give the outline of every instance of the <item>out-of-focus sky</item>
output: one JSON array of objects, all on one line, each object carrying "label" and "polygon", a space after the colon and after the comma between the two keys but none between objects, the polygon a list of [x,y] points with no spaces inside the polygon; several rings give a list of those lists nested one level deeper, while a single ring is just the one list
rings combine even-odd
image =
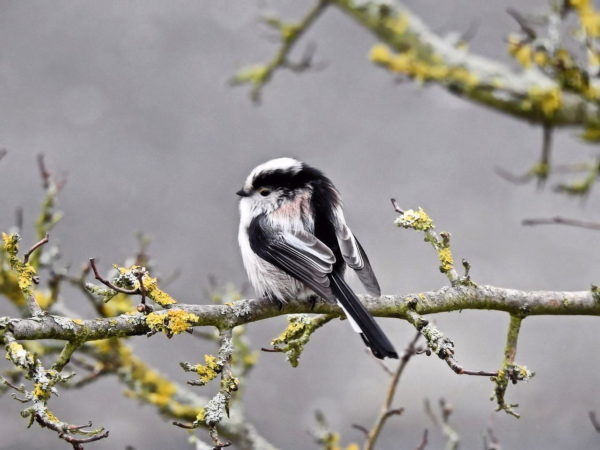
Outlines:
[{"label": "out-of-focus sky", "polygon": [[[13,210],[23,206],[25,222],[24,242],[33,242],[32,224],[42,197],[34,156],[43,151],[50,167],[68,178],[60,200],[65,217],[51,236],[61,246],[64,262],[76,269],[91,256],[99,258],[103,271],[132,254],[136,247],[134,233],[140,229],[155,238],[150,251],[165,275],[179,268],[182,276],[168,288],[182,303],[203,303],[208,274],[239,284],[246,281],[237,246],[237,202],[234,194],[252,167],[275,156],[294,156],[324,170],[337,185],[345,199],[347,220],[366,247],[385,293],[407,293],[440,288],[448,281],[437,271],[436,256],[417,233],[394,228],[389,198],[394,195],[404,208],[424,206],[441,229],[452,232],[455,257],[469,259],[476,282],[525,289],[583,290],[598,279],[597,233],[560,227],[524,228],[519,223],[524,217],[563,215],[597,220],[598,194],[594,192],[584,203],[529,185],[516,187],[493,174],[496,166],[520,173],[532,165],[538,156],[542,130],[452,97],[438,88],[395,83],[392,76],[369,63],[366,56],[375,38],[337,10],[327,11],[300,43],[296,56],[310,41],[317,44],[316,60],[328,62],[325,70],[299,75],[282,70],[266,88],[259,108],[250,102],[247,88],[230,88],[226,82],[242,65],[266,61],[277,50],[256,18],[265,11],[275,11],[290,19],[299,18],[312,2],[217,0],[187,1],[4,1],[0,2],[0,145],[10,152],[1,162],[0,229],[7,230],[14,222]],[[599,446],[600,438],[588,422],[587,410],[600,408],[596,319],[569,317],[525,319],[517,360],[538,373],[532,381],[509,389],[508,399],[520,403],[521,420],[496,413],[489,397],[493,385],[484,378],[458,377],[436,358],[416,357],[400,384],[396,405],[407,408],[403,416],[391,418],[381,437],[380,448],[415,448],[424,428],[430,428],[430,448],[441,448],[444,439],[423,414],[422,399],[444,397],[456,406],[451,420],[467,449],[482,446],[482,433],[491,423],[504,448],[585,449]],[[388,379],[344,321],[338,321],[317,332],[294,370],[277,354],[262,354],[245,387],[247,416],[272,443],[287,450],[314,447],[310,432],[315,408],[321,409],[346,443],[363,439],[351,424],[371,425],[383,399]],[[110,439],[93,444],[89,448],[186,448],[186,433],[158,417],[153,409],[122,397],[123,386],[108,378],[82,391],[66,391],[51,403],[64,420],[83,424],[89,419],[112,430]],[[504,37],[517,26],[504,11],[509,5],[524,9],[522,1],[493,2],[420,0],[407,2],[438,34],[464,30],[477,24],[472,50],[507,61]],[[507,316],[498,312],[463,312],[435,316],[438,326],[455,340],[458,360],[468,368],[492,370],[500,364]],[[188,336],[168,340],[159,336],[129,340],[138,353],[180,382],[187,379],[178,366],[180,360],[199,361],[211,348]],[[54,434],[26,424],[18,413],[20,406],[7,396],[0,400],[1,449],[64,448]],[[556,160],[581,160],[596,154],[595,148],[580,142],[571,130],[555,133]],[[255,349],[265,346],[285,326],[282,318],[253,324],[247,328]],[[403,321],[380,320],[400,350],[414,333]],[[94,315],[81,296],[67,291],[66,303],[86,318]],[[545,0],[527,3],[530,11],[546,7]]]}]

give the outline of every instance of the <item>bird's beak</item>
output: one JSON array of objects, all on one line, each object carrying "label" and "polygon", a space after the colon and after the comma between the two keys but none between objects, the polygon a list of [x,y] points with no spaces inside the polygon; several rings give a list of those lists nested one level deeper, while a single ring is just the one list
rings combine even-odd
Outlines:
[{"label": "bird's beak", "polygon": [[243,189],[240,189],[240,190],[236,192],[236,196],[237,195],[241,197],[248,197],[250,194]]}]

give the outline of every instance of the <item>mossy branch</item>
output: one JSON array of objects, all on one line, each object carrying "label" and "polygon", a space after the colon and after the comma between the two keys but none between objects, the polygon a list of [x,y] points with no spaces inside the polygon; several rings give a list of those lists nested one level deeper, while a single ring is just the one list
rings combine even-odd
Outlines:
[{"label": "mossy branch", "polygon": [[271,343],[274,347],[273,349],[262,349],[263,351],[274,352],[282,352],[286,353],[286,358],[293,367],[297,367],[301,353],[315,331],[336,317],[332,315],[322,315],[311,317],[306,314],[292,314],[287,316],[288,322],[288,326],[279,336],[273,339]]},{"label": "mossy branch", "polygon": [[[284,67],[288,53],[300,37],[314,22],[327,5],[334,5],[376,36],[382,42],[373,48],[370,57],[372,61],[396,73],[402,74],[421,83],[438,83],[454,94],[504,113],[547,126],[579,126],[589,130],[584,138],[591,139],[600,133],[589,132],[600,129],[598,101],[600,97],[600,88],[590,80],[594,77],[593,67],[597,67],[598,55],[593,56],[589,68],[563,49],[552,39],[510,36],[508,51],[525,70],[517,71],[497,61],[468,51],[466,43],[437,35],[413,12],[401,4],[387,1],[337,0],[320,0],[298,24],[286,24],[278,19],[267,20],[281,33],[282,46],[269,64],[247,67],[234,76],[234,83],[249,83],[253,85],[252,98],[258,99],[262,88],[271,78],[276,69]],[[548,34],[553,35],[556,22],[562,20],[566,14],[552,9],[548,14],[549,20]],[[595,38],[586,25],[586,18],[599,15],[595,10],[581,11],[576,6],[575,11],[581,16],[582,28]]]},{"label": "mossy branch", "polygon": [[423,233],[425,242],[430,243],[437,253],[440,264],[439,267],[440,272],[446,275],[449,281],[454,285],[460,283],[469,284],[470,280],[467,273],[463,279],[460,278],[454,267],[454,259],[450,245],[450,233],[446,232],[437,233],[432,220],[423,209],[419,207],[417,211],[410,209],[405,211],[400,208],[395,199],[390,199],[395,210],[400,216],[393,222],[398,226],[407,229],[412,229]]},{"label": "mossy branch", "polygon": [[497,401],[497,411],[502,410],[518,419],[521,416],[513,410],[519,405],[506,403],[505,398],[506,391],[509,383],[515,384],[519,381],[527,381],[535,375],[524,366],[521,366],[514,363],[517,349],[518,338],[522,320],[520,316],[511,314],[508,329],[503,361],[497,376],[492,378],[495,384],[494,392],[491,399]]},{"label": "mossy branch", "polygon": [[332,3],[357,21],[385,44],[373,48],[371,60],[393,71],[404,74],[418,81],[436,83],[446,87],[450,92],[498,111],[534,122],[556,126],[569,126],[576,125],[593,128],[599,127],[597,98],[600,92],[589,89],[585,92],[566,88],[560,78],[564,73],[549,73],[532,64],[526,64],[525,71],[517,72],[494,60],[469,52],[464,45],[433,33],[418,16],[403,5],[390,2],[343,0],[333,0]]},{"label": "mossy branch", "polygon": [[[380,297],[359,296],[369,311],[375,316],[409,320],[409,310],[421,315],[464,310],[488,310],[501,311],[525,317],[543,315],[577,315],[600,316],[600,302],[591,290],[583,291],[528,291],[483,285],[471,286],[446,286],[438,290],[405,295],[384,295]],[[105,338],[144,335],[151,331],[143,313],[129,313],[110,318],[102,318],[81,320],[52,315],[36,318],[0,317],[0,328],[10,330],[17,340],[48,339],[92,341]],[[244,299],[224,305],[178,304],[169,310],[186,312],[198,316],[193,322],[189,323],[189,327],[210,326],[221,328],[229,328],[288,314],[325,314],[341,317],[344,312],[335,304],[319,303],[313,307],[308,301],[290,301],[281,309],[267,299]],[[156,311],[157,315],[169,314],[167,311]]]},{"label": "mossy branch", "polygon": [[271,79],[276,71],[282,68],[288,68],[297,71],[307,70],[312,66],[311,55],[299,64],[295,64],[289,61],[289,55],[297,42],[306,31],[317,19],[329,4],[329,0],[319,0],[298,23],[287,23],[276,17],[268,17],[264,19],[265,23],[275,29],[279,34],[281,45],[273,58],[267,64],[247,66],[241,69],[231,80],[232,85],[250,84],[252,86],[251,91],[251,99],[255,102],[259,102],[263,88]]},{"label": "mossy branch", "polygon": [[[22,399],[16,396],[12,397],[24,404],[31,404],[20,413],[22,417],[28,419],[29,428],[34,422],[39,424],[43,428],[47,428],[58,433],[59,437],[72,445],[75,450],[83,449],[83,444],[107,438],[109,433],[102,428],[96,429],[90,429],[92,422],[85,425],[73,425],[62,421],[48,408],[47,404],[52,395],[57,395],[55,384],[67,382],[72,376],[62,374],[59,368],[45,369],[37,355],[29,351],[25,347],[18,343],[11,333],[5,331],[2,338],[6,353],[6,358],[22,371],[24,377],[32,383],[31,389],[27,389],[23,386],[15,386],[6,379],[2,379],[3,384],[10,387],[22,395]],[[62,352],[59,361],[64,358]],[[84,438],[76,436],[83,434]]]}]

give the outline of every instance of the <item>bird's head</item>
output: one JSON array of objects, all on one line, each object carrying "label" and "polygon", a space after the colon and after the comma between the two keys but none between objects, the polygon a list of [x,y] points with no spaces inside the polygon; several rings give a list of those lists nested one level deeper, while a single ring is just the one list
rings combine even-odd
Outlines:
[{"label": "bird's head", "polygon": [[298,194],[311,193],[317,185],[332,185],[329,181],[320,171],[309,166],[304,163],[292,158],[285,157],[270,160],[254,168],[247,177],[243,187],[236,194],[242,198],[242,203],[251,204],[253,208],[266,212],[276,209],[286,200],[293,200]]}]

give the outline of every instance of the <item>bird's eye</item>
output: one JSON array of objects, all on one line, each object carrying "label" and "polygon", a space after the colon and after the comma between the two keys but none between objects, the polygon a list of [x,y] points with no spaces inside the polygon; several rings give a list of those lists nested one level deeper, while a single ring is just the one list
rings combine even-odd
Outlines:
[{"label": "bird's eye", "polygon": [[271,190],[264,188],[259,191],[260,195],[264,197],[268,196],[271,192]]}]

